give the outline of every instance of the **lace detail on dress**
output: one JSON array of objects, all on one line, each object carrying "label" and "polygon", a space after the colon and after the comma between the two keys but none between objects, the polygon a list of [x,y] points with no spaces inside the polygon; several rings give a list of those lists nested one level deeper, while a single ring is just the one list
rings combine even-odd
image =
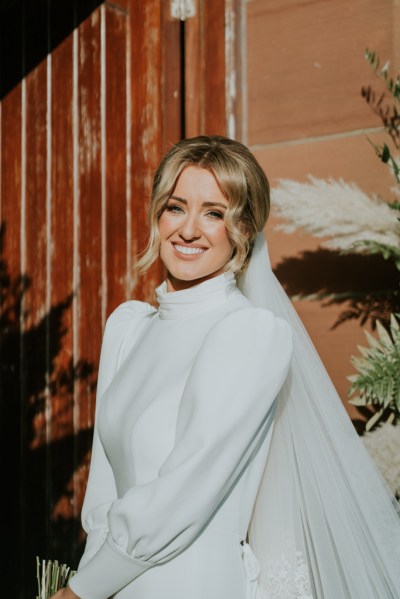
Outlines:
[{"label": "lace detail on dress", "polygon": [[[280,559],[271,559],[268,555],[262,562],[263,566],[259,578],[260,587],[268,599],[314,599],[311,590],[309,569],[304,556],[301,551],[293,549],[288,536],[285,536],[285,543],[287,550],[287,554],[282,553]],[[290,562],[289,555],[294,556]]]}]

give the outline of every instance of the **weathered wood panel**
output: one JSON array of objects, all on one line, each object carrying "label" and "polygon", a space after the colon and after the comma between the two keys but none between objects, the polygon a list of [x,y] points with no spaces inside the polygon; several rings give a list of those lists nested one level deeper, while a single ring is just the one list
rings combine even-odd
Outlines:
[{"label": "weathered wood panel", "polygon": [[201,4],[200,0],[197,5],[197,11],[195,17],[188,19],[185,23],[184,30],[185,34],[184,38],[185,82],[184,90],[185,98],[185,137],[190,138],[205,133],[205,129],[202,96],[203,65],[202,58],[201,31]]},{"label": "weathered wood panel", "polygon": [[156,263],[140,286],[134,266],[137,255],[145,248],[148,233],[147,224],[147,207],[151,189],[152,175],[161,157],[161,118],[161,68],[162,60],[161,31],[162,15],[160,2],[153,0],[142,2],[138,0],[130,0],[130,24],[131,68],[130,72],[132,117],[131,124],[131,177],[132,201],[130,210],[131,220],[131,262],[132,266],[130,292],[138,299],[155,300],[153,291],[157,281],[161,281],[161,265]]},{"label": "weathered wood panel", "polygon": [[185,78],[184,65],[184,46],[185,24],[171,17],[170,12],[170,7],[168,1],[162,4],[162,75],[161,79],[162,87],[162,93],[161,102],[163,115],[162,122],[162,149],[163,153],[169,149],[172,145],[185,136],[184,124],[186,107],[184,101],[183,87]]},{"label": "weathered wood panel", "polygon": [[[51,246],[49,287],[47,291],[50,305],[48,330],[49,340],[49,377],[50,417],[49,428],[50,446],[48,483],[50,492],[50,508],[49,555],[56,555],[67,563],[76,563],[76,540],[78,536],[78,523],[75,517],[74,503],[82,503],[79,487],[75,498],[73,484],[75,468],[74,387],[76,377],[80,377],[82,373],[75,365],[73,347],[73,307],[74,207],[74,184],[73,71],[74,51],[73,36],[68,36],[51,53],[49,109],[50,114],[51,144],[48,171],[50,190],[50,211],[48,227]],[[63,37],[60,28],[72,31],[74,23],[73,7],[63,3],[62,19],[60,16],[61,4],[52,2],[50,9],[50,42]]]},{"label": "weathered wood panel", "polygon": [[227,131],[226,114],[226,90],[225,31],[226,5],[225,0],[216,0],[212,2],[205,0],[199,0],[195,17],[188,19],[185,23],[185,137],[191,137],[202,134],[215,134],[226,135]]},{"label": "weathered wood panel", "polygon": [[202,109],[204,116],[204,132],[211,135],[215,134],[226,135],[226,79],[225,56],[225,0],[210,2],[203,0],[202,7],[203,24],[200,33],[200,37],[203,48],[203,86]]},{"label": "weathered wood panel", "polygon": [[23,140],[24,174],[22,195],[23,199],[22,211],[24,216],[21,231],[23,238],[21,261],[21,270],[29,275],[31,282],[24,297],[22,307],[25,317],[22,332],[23,345],[22,350],[23,419],[26,426],[23,439],[24,455],[22,465],[26,490],[35,489],[31,499],[31,510],[23,510],[21,516],[26,534],[24,546],[26,559],[24,563],[29,564],[28,559],[38,550],[37,527],[38,522],[42,523],[45,533],[41,538],[39,549],[41,554],[47,549],[46,542],[50,526],[49,515],[47,477],[48,451],[47,424],[49,417],[49,403],[47,379],[48,369],[48,331],[47,294],[48,274],[47,199],[47,64],[43,61],[37,68],[31,71],[25,79]]},{"label": "weathered wood panel", "polygon": [[116,11],[106,6],[104,15],[105,21],[105,62],[104,66],[105,78],[105,100],[106,104],[105,117],[105,154],[104,158],[105,178],[105,190],[106,231],[105,266],[107,280],[106,287],[106,312],[110,313],[126,297],[128,288],[127,257],[127,126],[126,60],[127,40],[126,34],[128,23],[127,15]]},{"label": "weathered wood panel", "polygon": [[[74,297],[73,310],[74,356],[75,364],[89,363],[97,372],[100,346],[105,317],[104,305],[107,280],[104,265],[105,230],[104,139],[103,123],[105,118],[104,109],[104,16],[104,8],[102,7],[90,15],[80,26],[75,41],[76,46],[74,66],[77,90],[76,104],[74,106],[76,125],[77,144],[75,160],[74,223]],[[75,434],[90,427],[93,422],[95,397],[94,390],[87,380],[76,378],[74,392],[74,422]],[[75,438],[75,473],[81,458],[89,451],[91,440],[80,435]],[[75,474],[73,486],[75,497],[81,492],[82,482],[81,478]],[[80,505],[74,501],[75,518],[79,518]]]},{"label": "weathered wood panel", "polygon": [[[55,0],[9,0],[1,5],[1,174],[1,246],[0,345],[2,364],[0,379],[1,414],[5,424],[4,453],[13,457],[5,464],[5,481],[18,474],[19,486],[11,488],[5,507],[9,516],[4,535],[15,543],[8,550],[3,593],[13,597],[35,596],[35,555],[60,559],[76,567],[84,536],[80,526],[80,512],[87,478],[94,413],[95,386],[102,333],[106,317],[121,302],[129,298],[154,300],[154,288],[164,275],[159,261],[144,280],[139,278],[134,265],[147,240],[147,211],[153,173],[164,151],[188,132],[225,132],[226,81],[225,76],[224,0],[209,6],[199,2],[196,37],[190,37],[191,25],[171,19],[168,2],[132,0],[67,0],[61,4]],[[200,72],[194,73],[184,51],[199,57]],[[191,95],[190,88],[199,80],[199,95]],[[204,26],[210,32],[202,40]]]}]

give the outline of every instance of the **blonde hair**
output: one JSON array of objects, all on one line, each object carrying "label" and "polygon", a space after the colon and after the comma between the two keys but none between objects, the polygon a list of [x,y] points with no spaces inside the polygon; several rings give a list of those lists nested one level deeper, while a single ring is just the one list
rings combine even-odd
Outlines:
[{"label": "blonde hair", "polygon": [[224,220],[230,238],[234,247],[233,254],[225,269],[237,273],[245,269],[252,251],[256,234],[265,226],[270,209],[269,183],[260,165],[248,148],[239,142],[220,136],[200,136],[180,141],[169,150],[162,160],[155,174],[148,214],[150,233],[147,246],[142,256],[137,263],[138,274],[144,274],[159,256],[160,242],[158,219],[164,210],[182,172],[187,166],[194,165],[208,170],[213,174],[228,202],[228,207],[225,213]]}]

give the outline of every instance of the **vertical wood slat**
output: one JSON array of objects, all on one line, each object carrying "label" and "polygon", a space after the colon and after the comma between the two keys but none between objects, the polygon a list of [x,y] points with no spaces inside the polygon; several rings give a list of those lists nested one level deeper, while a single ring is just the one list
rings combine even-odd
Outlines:
[{"label": "vertical wood slat", "polygon": [[226,105],[225,109],[226,115],[226,133],[228,137],[241,141],[246,144],[245,104],[243,93],[243,87],[245,80],[245,61],[246,51],[244,46],[245,38],[243,34],[245,26],[245,6],[243,0],[226,0],[225,7],[225,69]]},{"label": "vertical wood slat", "polygon": [[[73,489],[71,483],[75,467],[74,455],[73,388],[76,375],[73,358],[73,325],[72,305],[73,283],[73,224],[74,220],[73,205],[73,38],[69,36],[52,51],[51,59],[51,161],[49,165],[51,181],[51,204],[50,227],[51,251],[50,263],[51,277],[49,324],[49,351],[51,366],[49,374],[51,407],[49,481],[51,504],[50,519],[51,523],[50,540],[51,554],[68,563],[76,563],[76,548],[77,526],[71,499]],[[61,37],[61,28],[72,30],[74,25],[73,6],[65,4],[61,20],[58,0],[52,0],[50,6],[49,23],[51,43]],[[81,503],[79,495],[76,503]]]},{"label": "vertical wood slat", "polygon": [[[134,265],[138,254],[144,249],[147,238],[147,206],[150,195],[152,175],[161,157],[161,92],[160,88],[161,70],[161,4],[156,0],[149,0],[144,3],[140,0],[131,0],[130,7],[131,50],[131,77],[132,133],[131,137],[132,157],[132,208],[132,265]],[[161,281],[162,268],[159,262],[148,272],[145,280],[141,281],[140,288],[137,274],[133,268],[130,291],[135,298],[154,301],[154,286]]]},{"label": "vertical wood slat", "polygon": [[184,24],[180,21],[171,17],[169,3],[162,3],[162,12],[161,16],[162,22],[161,30],[162,34],[161,97],[161,101],[163,116],[161,120],[162,134],[161,146],[162,148],[162,153],[166,152],[170,147],[184,136],[184,114],[185,110],[184,103],[184,94],[182,87],[184,80],[183,64],[184,60],[184,49],[182,45],[184,30]]},{"label": "vertical wood slat", "polygon": [[[28,532],[25,546],[26,556],[34,554],[32,543],[36,543],[36,522],[45,523],[48,511],[46,482],[47,476],[47,382],[47,325],[46,302],[47,266],[47,225],[46,202],[47,189],[46,170],[47,143],[46,136],[46,119],[47,75],[46,64],[44,62],[26,77],[26,91],[25,154],[26,170],[25,199],[24,242],[23,269],[31,277],[31,283],[24,297],[23,308],[26,315],[23,332],[22,370],[25,381],[24,405],[26,422],[30,424],[24,444],[26,453],[25,470],[27,488],[35,487],[35,493],[32,499],[31,512],[24,512],[24,528]],[[29,160],[28,156],[36,156],[36,161]],[[41,546],[41,554],[47,547]]]},{"label": "vertical wood slat", "polygon": [[194,17],[187,20],[184,25],[185,29],[184,65],[185,77],[185,87],[184,91],[185,97],[185,136],[188,138],[200,135],[206,133],[204,121],[203,100],[203,52],[201,36],[202,12],[202,8],[203,2],[199,0],[196,13]]},{"label": "vertical wood slat", "polygon": [[[23,208],[21,270],[29,275],[31,281],[23,300],[24,322],[22,329],[22,354],[23,410],[26,426],[23,442],[24,485],[26,489],[36,489],[30,499],[30,510],[23,509],[21,516],[26,536],[24,544],[25,557],[23,561],[22,576],[27,579],[29,558],[39,550],[41,554],[47,552],[47,542],[50,525],[48,517],[49,509],[47,486],[48,440],[47,436],[48,396],[47,374],[48,370],[47,326],[48,322],[46,309],[48,268],[47,253],[47,107],[47,63],[43,60],[32,70],[32,61],[35,54],[43,55],[48,47],[47,10],[46,1],[37,2],[27,1],[24,8],[24,65],[27,72],[24,83],[22,130],[23,148]],[[39,524],[43,527],[45,535],[40,535]]]},{"label": "vertical wood slat", "polygon": [[225,0],[218,0],[211,2],[203,1],[203,24],[201,32],[202,38],[204,68],[203,75],[203,103],[202,108],[204,112],[204,127],[207,134],[226,134],[226,111],[225,62]]},{"label": "vertical wood slat", "polygon": [[[94,12],[80,25],[77,37],[78,49],[77,64],[73,65],[78,72],[78,105],[75,117],[78,121],[78,168],[76,185],[77,193],[74,218],[77,234],[74,265],[76,286],[74,299],[76,320],[74,324],[75,346],[77,353],[74,357],[75,365],[88,362],[97,370],[103,328],[102,317],[102,290],[104,282],[102,278],[102,235],[103,229],[102,190],[102,161],[101,42],[102,8]],[[75,435],[80,429],[85,430],[92,421],[94,409],[94,391],[86,380],[76,379],[75,384]],[[90,440],[77,436],[75,442],[75,473],[81,460],[90,448]],[[79,477],[75,477],[74,488],[74,496],[79,494]],[[75,501],[74,507],[75,517],[79,519],[79,507]]]},{"label": "vertical wood slat", "polygon": [[106,174],[106,258],[107,286],[106,309],[108,315],[116,306],[126,298],[127,284],[126,259],[127,229],[126,157],[127,151],[126,120],[126,73],[127,15],[120,11],[105,6],[105,62],[106,84],[105,92],[106,98],[105,124],[106,134],[105,162]]},{"label": "vertical wood slat", "polygon": [[225,15],[226,5],[225,0],[215,0],[211,2],[204,0],[199,0],[196,16],[185,21],[185,75],[186,79],[185,94],[186,118],[185,129],[187,137],[203,134],[211,135],[215,134],[226,135],[227,131],[226,116],[226,75],[225,52]]}]

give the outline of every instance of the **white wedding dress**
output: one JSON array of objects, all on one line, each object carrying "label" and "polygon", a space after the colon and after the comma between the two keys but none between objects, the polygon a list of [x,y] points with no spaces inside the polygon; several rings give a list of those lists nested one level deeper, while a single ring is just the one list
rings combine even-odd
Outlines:
[{"label": "white wedding dress", "polygon": [[89,479],[82,515],[83,526],[88,534],[85,552],[70,586],[81,599],[105,599],[112,596],[119,599],[255,599],[258,595],[258,563],[245,539],[267,458],[279,393],[287,375],[292,355],[292,332],[286,321],[267,310],[254,307],[238,289],[233,273],[225,273],[186,290],[168,293],[165,282],[157,288],[159,311],[147,303],[132,301],[122,304],[108,319],[101,352],[93,448]]}]

